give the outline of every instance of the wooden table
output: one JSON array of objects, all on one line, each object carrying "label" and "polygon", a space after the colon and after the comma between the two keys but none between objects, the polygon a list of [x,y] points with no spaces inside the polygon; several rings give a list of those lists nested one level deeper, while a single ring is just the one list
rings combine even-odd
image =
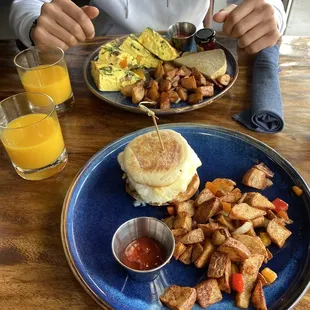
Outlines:
[{"label": "wooden table", "polygon": [[[60,218],[64,197],[69,186],[75,175],[88,159],[108,143],[128,133],[151,125],[149,118],[142,115],[132,114],[112,107],[96,98],[87,88],[83,80],[82,71],[84,61],[87,55],[109,38],[96,38],[91,42],[70,49],[66,55],[74,93],[76,100],[74,111],[61,117],[61,123],[69,156],[69,162],[66,168],[58,175],[46,180],[38,182],[25,181],[16,174],[2,146],[0,146],[0,309],[99,309],[95,302],[90,298],[75,279],[67,264],[60,239]],[[223,126],[251,135],[272,147],[292,163],[308,184],[310,184],[310,84],[310,37],[284,37],[282,41],[280,62],[282,70],[280,74],[285,120],[285,129],[279,134],[263,134],[251,132],[232,120],[232,115],[245,109],[250,106],[250,69],[244,56],[239,56],[240,72],[237,82],[225,96],[209,106],[190,113],[161,117],[159,123],[191,122]],[[23,91],[20,81],[13,63],[13,57],[18,52],[14,41],[0,41],[0,62],[1,66],[0,83],[0,99]],[[299,310],[310,308],[310,290],[295,308]],[[236,54],[235,42],[224,38],[220,40]]]}]

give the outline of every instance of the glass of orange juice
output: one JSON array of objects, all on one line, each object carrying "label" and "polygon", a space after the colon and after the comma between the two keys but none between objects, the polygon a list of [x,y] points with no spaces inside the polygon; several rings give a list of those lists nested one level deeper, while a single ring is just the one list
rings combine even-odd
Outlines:
[{"label": "glass of orange juice", "polygon": [[26,180],[41,180],[49,177],[61,171],[66,165],[68,158],[63,138],[54,103],[50,96],[40,93],[28,93],[24,92],[7,98],[0,102],[0,138],[6,150],[17,173]]},{"label": "glass of orange juice", "polygon": [[57,112],[60,113],[68,111],[72,109],[74,101],[70,80],[66,63],[64,56],[64,52],[61,48],[41,45],[29,48],[21,52],[14,57],[14,62],[20,77],[21,81],[26,92],[40,92],[49,95],[55,103]]}]

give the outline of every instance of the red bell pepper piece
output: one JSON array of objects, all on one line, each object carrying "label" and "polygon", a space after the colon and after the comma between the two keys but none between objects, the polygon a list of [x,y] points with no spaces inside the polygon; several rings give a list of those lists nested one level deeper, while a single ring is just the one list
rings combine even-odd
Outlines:
[{"label": "red bell pepper piece", "polygon": [[243,292],[244,288],[244,284],[243,275],[240,273],[235,273],[233,274],[232,275],[232,286],[233,290],[234,290],[239,293]]},{"label": "red bell pepper piece", "polygon": [[275,210],[276,212],[281,211],[287,211],[288,209],[288,204],[284,201],[278,198],[277,198],[271,202],[274,204],[275,208]]}]

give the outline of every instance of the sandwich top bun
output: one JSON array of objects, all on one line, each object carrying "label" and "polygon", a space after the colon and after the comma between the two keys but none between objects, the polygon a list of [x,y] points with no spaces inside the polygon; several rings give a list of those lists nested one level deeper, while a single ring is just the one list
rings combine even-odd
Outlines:
[{"label": "sandwich top bun", "polygon": [[194,194],[199,187],[199,180],[191,184],[198,185],[196,189],[188,187],[196,174],[197,167],[201,166],[201,162],[196,154],[183,137],[178,133],[172,130],[160,130],[161,138],[165,149],[162,148],[156,132],[150,132],[137,137],[128,144],[123,152],[119,154],[118,159],[122,169],[126,173],[127,179],[127,190],[134,198],[140,197],[140,201],[152,204],[159,205],[176,200],[177,196],[187,191]]}]

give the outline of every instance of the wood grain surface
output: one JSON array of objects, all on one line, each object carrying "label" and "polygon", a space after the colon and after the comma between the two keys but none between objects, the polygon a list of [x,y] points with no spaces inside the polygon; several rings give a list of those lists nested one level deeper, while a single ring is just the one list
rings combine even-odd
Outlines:
[{"label": "wood grain surface", "polygon": [[[63,199],[75,175],[88,159],[107,144],[128,133],[151,125],[151,118],[142,115],[132,114],[112,107],[95,97],[87,88],[83,80],[82,69],[85,58],[97,47],[105,41],[114,37],[96,38],[92,41],[70,49],[66,54],[66,58],[76,101],[73,111],[61,117],[60,120],[69,156],[69,161],[65,169],[59,174],[49,179],[37,182],[25,181],[16,174],[2,145],[0,147],[0,309],[100,309],[97,305],[87,294],[75,279],[67,264],[60,237],[60,221]],[[231,119],[232,115],[249,107],[251,103],[251,59],[236,49],[236,41],[221,37],[219,41],[229,47],[239,59],[240,71],[238,80],[228,93],[217,101],[199,110],[184,114],[161,117],[158,124],[185,122],[191,122],[221,126],[239,131],[254,137],[269,145],[290,161],[309,185],[310,183],[310,72],[310,37],[283,37],[281,45],[280,76],[285,118],[285,129],[279,134],[263,134],[249,131]],[[24,91],[13,63],[13,58],[18,51],[14,41],[0,41],[0,99]],[[294,309],[301,310],[310,309],[310,292],[308,292]]]}]

